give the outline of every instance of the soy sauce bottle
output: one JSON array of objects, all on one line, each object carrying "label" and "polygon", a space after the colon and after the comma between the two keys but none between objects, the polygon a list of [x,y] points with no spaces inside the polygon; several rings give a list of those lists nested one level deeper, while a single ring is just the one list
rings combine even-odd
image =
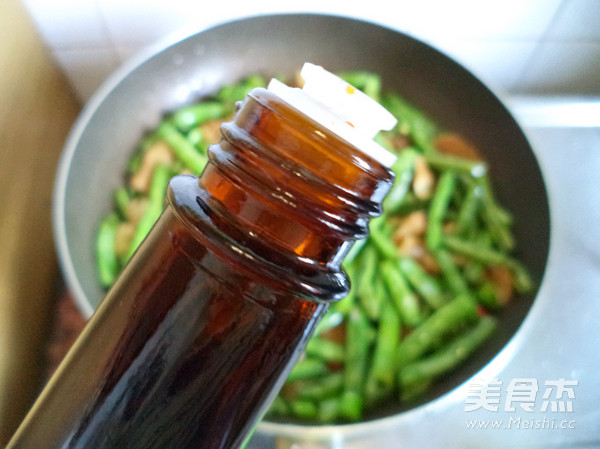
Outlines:
[{"label": "soy sauce bottle", "polygon": [[382,201],[391,185],[393,156],[371,141],[378,129],[392,127],[396,120],[375,102],[320,67],[304,65],[305,89],[292,89],[274,80],[267,89],[254,89],[241,104],[232,122],[222,125],[222,140],[210,148],[210,161],[200,177],[180,176],[173,178],[168,189],[168,206],[106,297],[12,439],[9,449],[148,449],[183,448],[222,449],[239,448],[272,401],[330,303],[347,295],[349,281],[339,265],[355,240],[366,237],[369,218],[379,215]]}]

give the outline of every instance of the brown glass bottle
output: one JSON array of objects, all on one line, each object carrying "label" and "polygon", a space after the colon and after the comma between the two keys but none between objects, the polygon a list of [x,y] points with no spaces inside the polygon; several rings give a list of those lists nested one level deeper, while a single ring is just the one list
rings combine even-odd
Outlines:
[{"label": "brown glass bottle", "polygon": [[391,171],[264,89],[256,89],[245,99],[232,123],[223,124],[221,141],[210,148],[210,161],[201,177],[180,176],[171,180],[167,208],[107,296],[9,444],[9,449],[95,449],[238,448],[278,391],[330,301],[345,297],[349,284],[339,265],[353,241],[366,235],[368,219],[376,215],[392,181]]}]

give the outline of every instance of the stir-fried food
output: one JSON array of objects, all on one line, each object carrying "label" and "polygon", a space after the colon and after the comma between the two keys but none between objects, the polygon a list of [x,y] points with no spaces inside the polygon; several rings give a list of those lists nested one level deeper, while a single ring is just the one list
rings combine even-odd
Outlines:
[{"label": "stir-fried food", "polygon": [[[515,244],[511,229],[512,215],[497,202],[491,186],[488,167],[478,150],[462,136],[442,130],[420,111],[395,94],[381,92],[381,81],[377,75],[364,72],[353,72],[340,75],[350,83],[382,103],[399,120],[396,128],[377,136],[377,141],[399,157],[394,166],[396,181],[384,203],[384,214],[371,222],[369,238],[355,244],[344,263],[353,285],[348,297],[332,305],[308,345],[304,358],[296,365],[268,414],[272,417],[330,423],[359,421],[386,401],[414,401],[455,369],[484,343],[496,328],[495,311],[508,305],[514,296],[532,291],[533,284],[525,268],[512,256]],[[168,181],[172,176],[182,173],[200,174],[206,163],[208,146],[218,140],[220,123],[231,118],[237,101],[243,99],[248,91],[266,83],[260,76],[252,76],[237,84],[223,87],[215,96],[182,108],[166,116],[157,128],[144,137],[130,162],[123,186],[115,192],[115,208],[100,224],[97,240],[97,250],[100,282],[106,288],[110,287],[121,269],[143,239],[163,209]]]}]

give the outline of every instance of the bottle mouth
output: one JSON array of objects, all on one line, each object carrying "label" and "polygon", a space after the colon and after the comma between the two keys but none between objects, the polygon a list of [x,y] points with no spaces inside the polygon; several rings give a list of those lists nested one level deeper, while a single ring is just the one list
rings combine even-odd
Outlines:
[{"label": "bottle mouth", "polygon": [[380,130],[389,130],[393,128],[397,121],[394,116],[373,99],[335,75],[314,64],[305,63],[301,72],[305,85],[301,88],[292,88],[275,79],[269,83],[268,90],[284,101],[388,168],[394,164],[396,156],[377,143],[373,139]]},{"label": "bottle mouth", "polygon": [[[235,125],[224,124],[221,128],[225,140],[235,140],[241,129],[247,129],[260,122],[259,116],[270,110],[271,117],[267,121],[277,121],[281,133],[276,137],[268,133],[262,133],[259,138],[245,134],[245,150],[278,173],[279,191],[273,196],[284,198],[284,203],[295,203],[294,210],[306,210],[306,216],[298,218],[322,223],[345,239],[350,238],[363,238],[368,234],[368,220],[381,214],[383,200],[393,182],[393,171],[372,156],[333,132],[280,97],[267,89],[257,88],[252,91],[234,119]],[[387,153],[396,159],[395,155],[382,148]],[[321,163],[315,164],[318,159]]]}]

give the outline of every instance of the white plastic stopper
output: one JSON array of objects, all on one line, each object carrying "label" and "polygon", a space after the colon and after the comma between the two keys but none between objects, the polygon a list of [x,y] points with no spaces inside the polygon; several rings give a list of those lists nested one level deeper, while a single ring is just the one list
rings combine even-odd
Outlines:
[{"label": "white plastic stopper", "polygon": [[304,80],[304,85],[302,89],[292,88],[277,80],[272,78],[267,89],[289,104],[387,167],[391,167],[396,160],[395,156],[372,139],[381,130],[391,130],[397,121],[393,115],[370,97],[321,67],[310,63],[305,63],[301,71],[301,75]]}]

